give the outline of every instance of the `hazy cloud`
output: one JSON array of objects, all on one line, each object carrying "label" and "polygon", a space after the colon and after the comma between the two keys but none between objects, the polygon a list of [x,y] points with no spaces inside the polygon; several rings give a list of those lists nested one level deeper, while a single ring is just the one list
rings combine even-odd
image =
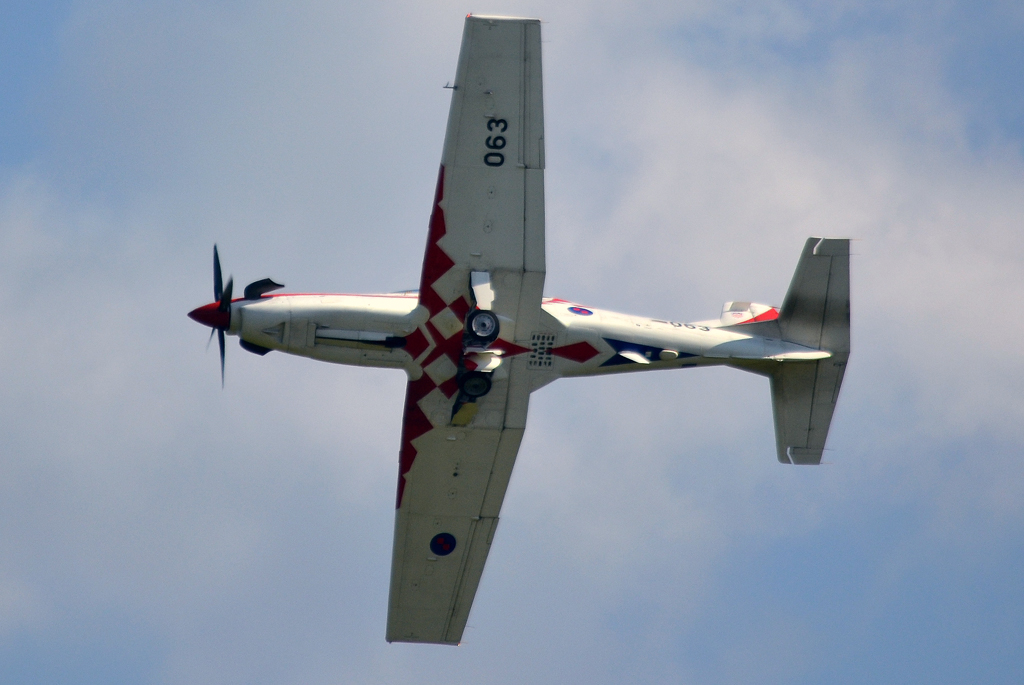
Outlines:
[{"label": "hazy cloud", "polygon": [[385,291],[415,286],[443,135],[465,8],[452,3],[351,6],[334,3],[55,3],[46,11],[11,11],[22,32],[3,80],[15,129],[0,140],[0,402],[0,677],[15,682],[836,682],[899,680],[1018,682],[1023,671],[1020,573],[1024,550],[1021,316],[1024,196],[1019,62],[1023,16],[1013,3],[594,3],[486,5],[473,11],[544,16],[549,293],[602,307],[685,320],[713,317],[727,299],[780,301],[807,235],[853,236],[853,357],[823,468],[795,470],[775,463],[767,382],[723,369],[563,381],[540,390],[463,647],[452,649],[383,642],[403,375],[228,349],[227,389],[220,391],[216,356],[185,312],[211,297],[210,244],[241,283],[270,275],[298,290]]}]

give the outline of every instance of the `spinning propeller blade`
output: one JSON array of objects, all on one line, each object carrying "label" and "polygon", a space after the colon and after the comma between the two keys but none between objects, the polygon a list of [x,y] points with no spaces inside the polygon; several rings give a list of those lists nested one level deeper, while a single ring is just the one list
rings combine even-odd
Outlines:
[{"label": "spinning propeller blade", "polygon": [[222,294],[219,299],[218,310],[222,312],[230,312],[233,288],[233,278],[229,278],[227,285],[224,289]]},{"label": "spinning propeller blade", "polygon": [[221,373],[222,379],[222,389],[224,388],[225,382],[225,335],[223,329],[217,329],[219,348]]},{"label": "spinning propeller blade", "polygon": [[215,243],[214,250],[214,299],[218,301],[221,299],[223,289],[222,284],[222,274],[218,251],[216,244]]}]

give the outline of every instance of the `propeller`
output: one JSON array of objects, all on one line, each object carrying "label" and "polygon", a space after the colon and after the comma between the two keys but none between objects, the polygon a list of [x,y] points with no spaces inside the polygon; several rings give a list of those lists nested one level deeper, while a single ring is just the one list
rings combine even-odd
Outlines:
[{"label": "propeller", "polygon": [[[230,276],[226,287],[222,287],[222,274],[218,251],[215,243],[214,250],[214,299],[218,301],[218,311],[227,313],[227,321],[230,326],[230,313],[233,288],[233,278]],[[216,327],[219,349],[220,364],[223,389],[225,382],[225,327]]]},{"label": "propeller", "polygon": [[233,278],[229,278],[226,288],[223,284],[222,271],[217,246],[214,245],[214,302],[196,309],[189,313],[189,317],[200,323],[211,327],[211,338],[216,333],[218,338],[222,383],[224,388],[225,374],[225,332],[230,326],[232,293],[233,295]]},{"label": "propeller", "polygon": [[[214,302],[197,308],[189,313],[190,318],[212,329],[207,345],[207,350],[216,332],[218,341],[222,383],[223,388],[225,380],[225,333],[230,328],[233,290],[233,278],[229,278],[225,287],[223,279],[218,249],[214,244],[213,274],[214,278]],[[249,284],[244,291],[244,299],[249,300],[260,300],[266,293],[285,287],[267,277]],[[241,346],[248,351],[263,355],[271,350],[240,339]]]}]

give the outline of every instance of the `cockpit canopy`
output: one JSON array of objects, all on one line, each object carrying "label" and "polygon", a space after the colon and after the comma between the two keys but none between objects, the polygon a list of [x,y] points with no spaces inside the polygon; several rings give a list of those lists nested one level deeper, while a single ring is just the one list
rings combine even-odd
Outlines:
[{"label": "cockpit canopy", "polygon": [[778,318],[778,307],[746,301],[733,301],[724,303],[720,321],[723,326],[774,320]]}]

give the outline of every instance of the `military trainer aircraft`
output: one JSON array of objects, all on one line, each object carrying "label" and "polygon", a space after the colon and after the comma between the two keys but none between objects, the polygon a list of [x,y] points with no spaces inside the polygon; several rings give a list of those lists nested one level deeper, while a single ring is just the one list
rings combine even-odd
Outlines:
[{"label": "military trainer aircraft", "polygon": [[402,369],[408,376],[401,441],[386,639],[390,642],[460,643],[495,532],[501,507],[525,427],[531,392],[559,378],[725,364],[770,379],[778,461],[787,464],[819,464],[849,355],[849,240],[815,237],[807,239],[781,308],[738,300],[727,303],[718,319],[687,323],[625,315],[543,295],[545,269],[544,140],[539,20],[470,15],[466,20],[418,291],[370,295],[330,294],[270,294],[283,287],[268,278],[247,285],[242,298],[233,298],[233,281],[223,287],[219,257],[214,247],[214,301],[188,314],[218,335],[223,382],[224,334],[237,335],[244,350],[262,355],[274,350],[334,363]]}]

